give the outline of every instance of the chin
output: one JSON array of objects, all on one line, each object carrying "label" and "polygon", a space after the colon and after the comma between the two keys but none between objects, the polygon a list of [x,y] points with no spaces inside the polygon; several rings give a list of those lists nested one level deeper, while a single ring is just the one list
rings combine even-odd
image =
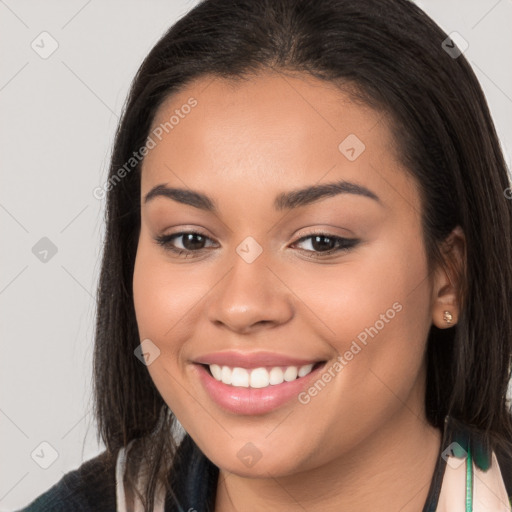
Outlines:
[{"label": "chin", "polygon": [[296,447],[288,444],[279,448],[271,445],[262,438],[260,442],[240,441],[233,441],[226,445],[218,445],[213,451],[208,449],[208,453],[203,452],[215,465],[225,471],[244,477],[252,478],[285,477],[305,470],[304,455],[303,447],[298,442]]}]

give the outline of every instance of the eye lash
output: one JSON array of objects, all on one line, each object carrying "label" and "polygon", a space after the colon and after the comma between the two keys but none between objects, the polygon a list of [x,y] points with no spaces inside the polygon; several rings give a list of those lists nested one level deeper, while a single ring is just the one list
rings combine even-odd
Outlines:
[{"label": "eye lash", "polygon": [[[314,251],[299,249],[302,253],[307,253],[309,257],[316,259],[330,256],[334,254],[347,252],[356,246],[360,241],[360,239],[339,237],[328,233],[317,232],[306,235],[293,242],[292,246],[314,237],[324,237],[335,241],[338,247],[325,251]],[[196,253],[200,253],[206,250],[206,248],[202,248],[195,251],[177,248],[173,246],[172,241],[176,238],[189,234],[203,237],[204,239],[211,240],[211,238],[200,232],[196,231],[185,231],[166,235],[159,235],[154,238],[157,244],[161,246],[166,250],[181,256],[184,254],[185,258],[189,255]]]},{"label": "eye lash", "polygon": [[195,251],[191,251],[183,249],[178,249],[171,244],[172,240],[181,236],[191,234],[200,236],[206,239],[211,239],[199,231],[187,231],[175,233],[168,235],[160,235],[155,237],[155,241],[167,251],[172,252],[180,256],[184,253],[186,258],[190,254],[201,252],[205,248]]},{"label": "eye lash", "polygon": [[328,238],[335,241],[337,246],[334,248],[327,251],[322,251],[318,252],[305,250],[300,250],[302,252],[308,253],[308,257],[315,258],[317,259],[333,255],[339,253],[344,253],[355,247],[361,240],[354,238],[346,238],[333,235],[326,233],[318,232],[306,235],[302,237],[292,244],[293,245],[308,239],[316,237],[323,237]]}]

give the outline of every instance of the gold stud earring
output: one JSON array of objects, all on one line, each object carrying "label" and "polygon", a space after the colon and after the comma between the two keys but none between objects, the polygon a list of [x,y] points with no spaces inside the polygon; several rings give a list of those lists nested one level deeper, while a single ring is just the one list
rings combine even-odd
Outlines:
[{"label": "gold stud earring", "polygon": [[448,311],[444,311],[443,314],[443,319],[447,324],[451,324],[453,319],[453,315]]}]

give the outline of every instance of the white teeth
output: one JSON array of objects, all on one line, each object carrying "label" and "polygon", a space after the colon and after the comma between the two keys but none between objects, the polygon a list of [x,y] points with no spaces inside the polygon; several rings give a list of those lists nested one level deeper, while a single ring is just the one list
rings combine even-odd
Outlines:
[{"label": "white teeth", "polygon": [[209,367],[212,374],[216,380],[222,380],[222,370],[220,366],[215,364],[213,364],[209,366]]},{"label": "white teeth", "polygon": [[231,385],[238,387],[249,387],[249,372],[243,368],[235,367],[231,373]]},{"label": "white teeth", "polygon": [[226,384],[231,384],[231,376],[232,372],[230,368],[226,366],[223,366],[221,370],[221,381]]},{"label": "white teeth", "polygon": [[302,377],[308,374],[312,371],[313,365],[314,364],[309,364],[301,367],[300,368],[298,372],[298,377]]},{"label": "white teeth", "polygon": [[255,388],[261,388],[269,386],[269,375],[268,371],[264,368],[258,368],[252,370],[250,376],[250,387]]},{"label": "white teeth", "polygon": [[275,385],[280,384],[284,381],[284,375],[283,370],[279,367],[275,367],[271,369],[269,377],[269,382],[271,385]]},{"label": "white teeth", "polygon": [[296,367],[291,366],[287,368],[286,369],[284,373],[284,380],[288,382],[292,381],[296,379],[298,374],[298,368]]},{"label": "white teeth", "polygon": [[261,367],[250,370],[239,367],[231,368],[227,366],[220,366],[212,363],[209,367],[212,374],[216,380],[235,387],[265,388],[271,385],[278,385],[283,383],[284,381],[289,382],[308,375],[312,370],[314,364],[308,364],[300,367],[294,366],[289,366],[283,369],[282,367],[274,367],[269,371],[265,368]]}]

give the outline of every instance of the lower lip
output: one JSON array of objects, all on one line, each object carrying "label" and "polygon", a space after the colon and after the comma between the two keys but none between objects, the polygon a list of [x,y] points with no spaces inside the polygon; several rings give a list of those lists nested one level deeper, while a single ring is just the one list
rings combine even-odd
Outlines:
[{"label": "lower lip", "polygon": [[307,388],[312,380],[316,380],[317,375],[325,365],[324,363],[316,368],[310,373],[304,377],[298,378],[292,381],[276,385],[271,385],[264,388],[237,387],[225,384],[213,378],[207,369],[202,365],[198,364],[194,364],[199,374],[199,377],[204,387],[211,398],[217,405],[230,412],[245,415],[255,415],[268,413],[283,405],[298,396],[300,392]]}]

